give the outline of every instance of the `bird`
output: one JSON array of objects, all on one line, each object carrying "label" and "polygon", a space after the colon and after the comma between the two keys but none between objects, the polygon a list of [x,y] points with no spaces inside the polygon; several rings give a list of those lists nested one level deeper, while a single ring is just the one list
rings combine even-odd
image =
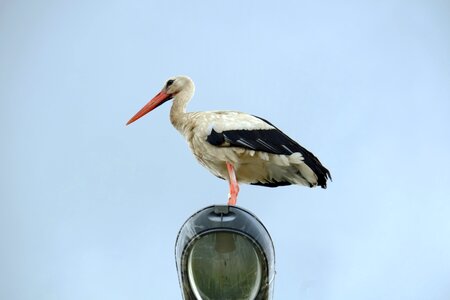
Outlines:
[{"label": "bird", "polygon": [[164,84],[162,89],[125,124],[129,125],[169,100],[174,100],[170,112],[170,120],[172,124],[185,138],[197,161],[217,177],[228,181],[229,186],[228,205],[232,206],[236,205],[239,189],[239,184],[248,184],[269,187],[287,186],[292,184],[313,187],[319,186],[326,189],[328,180],[332,180],[329,170],[325,168],[315,155],[300,145],[267,120],[257,116],[236,111],[220,111],[186,112],[187,105],[195,93],[195,83],[187,76],[182,75],[169,78]]}]

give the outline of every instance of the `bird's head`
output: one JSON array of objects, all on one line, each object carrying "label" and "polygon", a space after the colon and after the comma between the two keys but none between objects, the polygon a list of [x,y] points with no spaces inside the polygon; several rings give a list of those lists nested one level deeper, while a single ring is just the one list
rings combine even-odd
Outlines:
[{"label": "bird's head", "polygon": [[193,81],[189,77],[185,76],[176,76],[168,79],[165,83],[161,91],[155,96],[138,112],[128,121],[126,125],[128,125],[132,123],[143,116],[167,101],[172,99],[178,95],[184,93],[188,93],[190,97],[195,89]]},{"label": "bird's head", "polygon": [[192,89],[194,85],[193,86],[193,82],[189,77],[185,76],[175,76],[177,77],[172,77],[168,79],[165,83],[163,88],[162,91],[172,96],[173,97],[179,93],[185,90],[190,88]]}]

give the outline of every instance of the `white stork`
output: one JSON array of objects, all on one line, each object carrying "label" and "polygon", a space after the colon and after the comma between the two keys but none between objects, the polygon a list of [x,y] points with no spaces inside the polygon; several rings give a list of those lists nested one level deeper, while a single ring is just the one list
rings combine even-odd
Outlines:
[{"label": "white stork", "polygon": [[311,187],[319,186],[326,188],[327,180],[332,178],[330,173],[313,154],[301,146],[269,122],[261,118],[240,112],[230,111],[186,112],[186,106],[194,94],[195,88],[193,81],[188,76],[178,76],[168,79],[160,92],[127,122],[127,125],[135,121],[162,104],[167,101],[173,99],[173,104],[170,111],[170,120],[173,125],[186,139],[197,160],[213,174],[219,178],[228,180],[230,190],[228,204],[235,206],[239,190],[239,183],[244,183],[269,187],[274,187],[295,184]]}]

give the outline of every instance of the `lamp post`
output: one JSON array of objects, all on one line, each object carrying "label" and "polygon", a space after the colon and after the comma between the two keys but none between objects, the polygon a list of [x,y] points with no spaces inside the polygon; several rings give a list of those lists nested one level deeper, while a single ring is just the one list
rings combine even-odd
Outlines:
[{"label": "lamp post", "polygon": [[176,262],[180,285],[185,300],[196,299],[200,300],[213,299],[271,299],[273,291],[273,282],[275,274],[274,263],[275,265],[274,248],[270,235],[262,223],[252,213],[239,207],[222,205],[217,205],[204,208],[190,217],[181,228],[176,241],[175,250]]}]

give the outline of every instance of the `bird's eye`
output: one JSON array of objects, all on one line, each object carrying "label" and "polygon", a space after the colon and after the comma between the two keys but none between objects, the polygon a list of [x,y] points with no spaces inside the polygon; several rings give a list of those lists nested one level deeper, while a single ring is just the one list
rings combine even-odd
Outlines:
[{"label": "bird's eye", "polygon": [[170,79],[172,80],[168,80],[166,84],[167,89],[169,87],[173,84],[174,80]]}]

